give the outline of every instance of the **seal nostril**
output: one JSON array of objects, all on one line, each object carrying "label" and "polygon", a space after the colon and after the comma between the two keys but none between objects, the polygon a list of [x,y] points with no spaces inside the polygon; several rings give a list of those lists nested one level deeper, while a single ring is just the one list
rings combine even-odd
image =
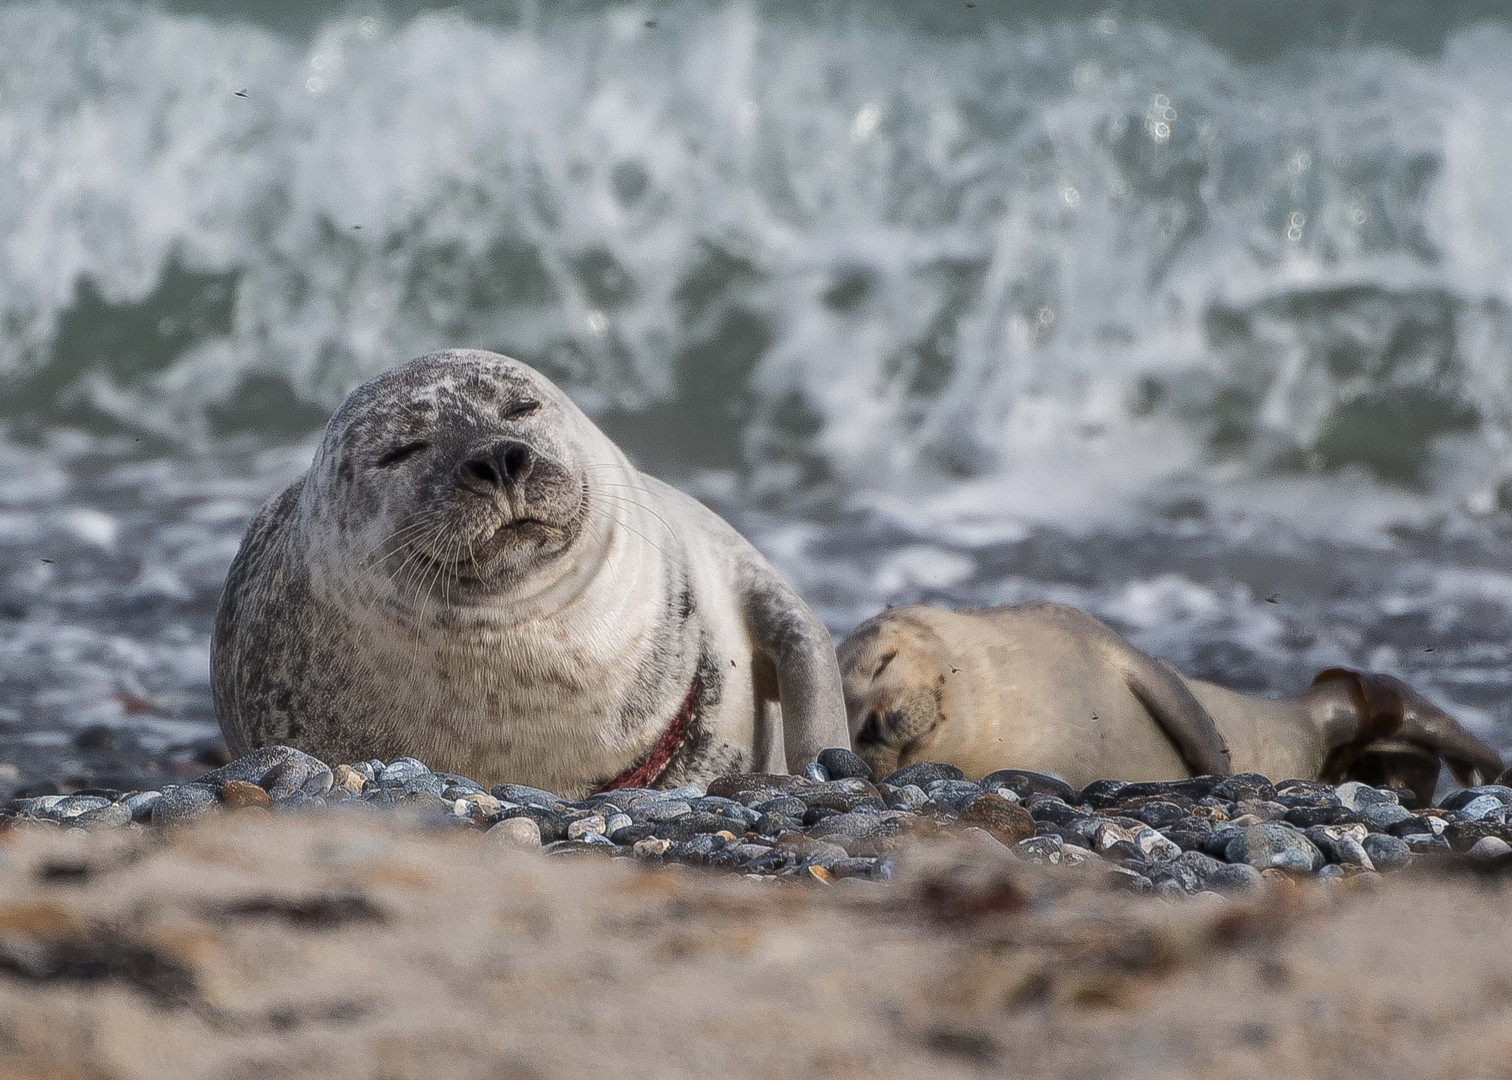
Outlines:
[{"label": "seal nostril", "polygon": [[510,441],[500,445],[497,457],[500,472],[505,479],[522,480],[529,472],[533,463],[533,455],[529,447],[523,443]]},{"label": "seal nostril", "polygon": [[501,478],[493,463],[485,459],[473,459],[464,463],[461,470],[468,476],[491,486],[500,486]]}]

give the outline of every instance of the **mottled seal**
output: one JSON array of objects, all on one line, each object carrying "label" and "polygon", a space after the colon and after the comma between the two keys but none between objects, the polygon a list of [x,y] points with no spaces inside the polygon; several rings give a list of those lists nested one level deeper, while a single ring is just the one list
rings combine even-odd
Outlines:
[{"label": "mottled seal", "polygon": [[332,762],[414,755],[438,770],[533,785],[571,796],[611,787],[676,785],[743,770],[797,770],[823,747],[846,744],[845,715],[833,645],[824,626],[761,556],[723,520],[690,497],[637,471],[618,448],[548,379],[521,362],[479,350],[429,354],[385,372],[354,390],[331,418],[308,471],[254,517],[231,568],[217,615],[211,660],[218,720],[232,753],[285,743]]},{"label": "mottled seal", "polygon": [[1079,787],[1097,779],[1166,780],[1207,773],[1254,772],[1274,778],[1397,780],[1431,795],[1442,758],[1465,780],[1474,772],[1489,780],[1503,767],[1497,753],[1393,676],[1331,668],[1298,696],[1274,699],[1251,696],[1182,675],[1085,612],[1057,604],[1038,603],[965,613],[924,606],[892,608],[855,629],[838,650],[855,750],[876,770],[886,771],[914,761],[944,761],[977,777],[1006,766],[1052,773]]}]

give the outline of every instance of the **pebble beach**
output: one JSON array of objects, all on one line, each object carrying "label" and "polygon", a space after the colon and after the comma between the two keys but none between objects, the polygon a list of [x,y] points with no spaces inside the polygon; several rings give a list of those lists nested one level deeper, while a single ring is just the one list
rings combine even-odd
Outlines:
[{"label": "pebble beach", "polygon": [[880,779],[850,750],[828,749],[800,775],[738,774],[668,790],[622,788],[573,799],[522,784],[483,785],[466,777],[432,771],[415,758],[330,765],[289,746],[263,748],[188,782],[140,792],[100,789],[10,799],[0,819],[7,826],[74,830],[145,829],[184,825],[221,808],[275,813],[381,814],[394,809],[437,828],[479,832],[496,846],[539,850],[551,857],[603,857],[704,867],[754,877],[796,878],[827,883],[848,879],[885,882],[895,876],[897,852],[910,843],[948,833],[974,836],[1031,864],[1095,870],[1121,889],[1170,897],[1257,889],[1268,876],[1311,876],[1328,881],[1387,874],[1409,866],[1462,859],[1489,866],[1512,865],[1512,769],[1493,784],[1453,791],[1434,806],[1418,806],[1409,791],[1350,782],[1334,785],[1297,779],[1274,782],[1254,774],[1142,783],[1099,781],[1078,792],[1054,776],[1009,769],[972,781],[951,765],[915,762]]}]

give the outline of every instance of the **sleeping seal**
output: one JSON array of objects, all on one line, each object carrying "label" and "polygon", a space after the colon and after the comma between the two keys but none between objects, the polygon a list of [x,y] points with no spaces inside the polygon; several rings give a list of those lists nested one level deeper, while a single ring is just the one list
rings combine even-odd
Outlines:
[{"label": "sleeping seal", "polygon": [[228,575],[216,618],[212,656],[213,695],[221,729],[233,754],[281,742],[334,762],[414,755],[438,770],[539,786],[569,797],[618,786],[675,786],[737,771],[798,769],[826,746],[844,745],[846,716],[829,633],[764,559],[725,522],[693,499],[639,471],[552,382],[521,362],[479,350],[429,354],[385,372],[354,390],[331,418],[307,473],[266,505],[252,520]]},{"label": "sleeping seal", "polygon": [[1056,774],[1077,787],[1098,779],[1169,780],[1203,773],[1254,772],[1269,777],[1403,782],[1430,797],[1442,758],[1465,781],[1475,772],[1487,781],[1502,769],[1499,755],[1397,678],[1331,668],[1302,694],[1277,700],[1250,696],[1186,676],[1143,652],[1096,618],[1056,603],[1026,605],[961,613],[924,606],[891,609],[856,628],[839,649],[850,727],[857,752],[880,774],[917,760],[952,764],[977,777],[1006,766]]}]

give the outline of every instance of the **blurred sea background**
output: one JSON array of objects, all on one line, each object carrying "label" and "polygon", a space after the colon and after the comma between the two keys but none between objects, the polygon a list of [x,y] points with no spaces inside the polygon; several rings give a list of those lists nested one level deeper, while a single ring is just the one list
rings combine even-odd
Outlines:
[{"label": "blurred sea background", "polygon": [[49,2],[0,5],[0,757],[88,781],[103,750],[135,760],[216,737],[208,686],[210,622],[224,573],[253,509],[302,471],[327,412],[365,376],[438,346],[487,346],[529,360],[561,383],[644,468],[692,491],[745,531],[840,634],[887,603],[996,604],[1044,597],[1086,606],[1187,671],[1264,693],[1292,691],[1335,663],[1403,674],[1504,750],[1512,750],[1512,22],[1503,2],[1380,0],[1024,2],[471,3],[437,12],[410,3],[178,0],[156,4]]}]

